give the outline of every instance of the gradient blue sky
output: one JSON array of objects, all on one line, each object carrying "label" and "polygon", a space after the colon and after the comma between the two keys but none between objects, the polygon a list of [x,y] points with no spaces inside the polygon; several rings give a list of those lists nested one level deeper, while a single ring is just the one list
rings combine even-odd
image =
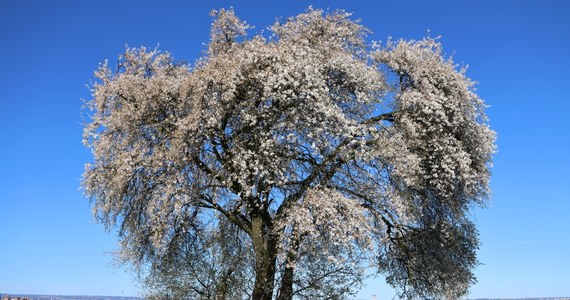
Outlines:
[{"label": "gradient blue sky", "polygon": [[[112,252],[116,246],[115,236],[93,222],[88,201],[79,189],[83,165],[90,160],[90,152],[81,145],[81,98],[91,97],[87,87],[99,62],[108,58],[112,65],[125,46],[159,46],[179,59],[192,62],[201,54],[208,39],[211,9],[233,6],[237,14],[260,30],[273,23],[276,17],[288,17],[301,12],[310,4],[317,8],[343,8],[351,12],[373,31],[370,40],[385,40],[389,36],[396,38],[422,38],[429,28],[432,36],[441,35],[445,51],[453,55],[456,62],[470,64],[468,75],[477,81],[479,94],[491,106],[487,111],[499,139],[492,180],[493,198],[489,209],[475,211],[482,243],[479,255],[482,265],[475,270],[479,281],[472,289],[470,297],[521,297],[570,296],[570,122],[570,1],[391,1],[285,1],[279,2],[255,1],[43,1],[1,0],[0,8],[0,292],[58,294],[137,295],[139,290],[132,275],[112,265]],[[393,292],[378,279],[368,282],[358,296],[367,299],[374,293],[380,300],[392,298]]]}]

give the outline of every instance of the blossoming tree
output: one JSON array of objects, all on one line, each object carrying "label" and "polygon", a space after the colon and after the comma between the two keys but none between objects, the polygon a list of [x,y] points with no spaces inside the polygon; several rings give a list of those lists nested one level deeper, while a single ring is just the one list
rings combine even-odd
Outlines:
[{"label": "blossoming tree", "polygon": [[473,206],[486,204],[495,133],[488,128],[483,101],[474,93],[473,82],[448,58],[443,57],[440,43],[430,38],[418,41],[391,41],[384,45],[368,45],[365,40],[367,29],[343,11],[328,13],[310,8],[306,12],[271,26],[272,36],[246,36],[249,26],[235,16],[233,10],[215,11],[207,53],[192,66],[175,62],[168,53],[128,48],[115,71],[103,64],[96,73],[98,80],[87,103],[88,122],[84,132],[84,142],[92,151],[95,160],[85,168],[83,187],[92,201],[96,217],[109,228],[118,228],[121,245],[120,258],[139,266],[152,266],[151,274],[164,278],[187,269],[187,281],[170,278],[172,285],[188,285],[178,297],[210,299],[228,297],[259,299],[312,299],[348,295],[361,283],[367,268],[374,265],[404,297],[460,298],[475,280],[472,270],[477,263],[478,234],[468,212]]}]

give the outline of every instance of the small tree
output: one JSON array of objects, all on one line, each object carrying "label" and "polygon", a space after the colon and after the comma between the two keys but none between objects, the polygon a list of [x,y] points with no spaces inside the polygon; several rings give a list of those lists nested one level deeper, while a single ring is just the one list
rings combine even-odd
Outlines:
[{"label": "small tree", "polygon": [[387,278],[387,282],[401,291],[403,297],[461,297],[475,280],[471,270],[477,264],[478,233],[467,215],[471,207],[484,204],[488,196],[489,167],[494,147],[494,134],[487,125],[483,101],[475,94],[472,81],[451,60],[443,57],[440,43],[430,38],[418,41],[391,41],[383,46],[368,46],[365,41],[367,30],[343,11],[327,13],[309,8],[306,12],[270,27],[274,35],[246,37],[247,24],[236,17],[232,9],[215,11],[207,53],[192,67],[174,62],[169,53],[128,48],[114,72],[104,63],[95,74],[99,80],[93,87],[93,98],[87,102],[89,118],[83,141],[93,152],[94,162],[86,166],[83,185],[94,206],[95,216],[110,229],[118,226],[122,259],[140,266],[151,264],[149,284],[177,298],[205,299],[224,298],[230,288],[232,298],[273,299],[335,299],[348,295],[363,281],[365,269],[374,264]]}]

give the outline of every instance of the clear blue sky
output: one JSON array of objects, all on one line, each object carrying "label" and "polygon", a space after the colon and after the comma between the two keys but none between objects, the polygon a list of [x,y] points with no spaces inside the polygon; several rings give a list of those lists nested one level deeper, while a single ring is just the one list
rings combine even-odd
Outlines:
[{"label": "clear blue sky", "polygon": [[[490,209],[474,211],[482,241],[479,257],[483,264],[475,271],[479,281],[472,289],[471,297],[515,297],[570,296],[570,99],[570,1],[432,1],[344,1],[330,2],[284,1],[268,5],[266,1],[162,1],[154,3],[143,1],[45,1],[1,0],[0,8],[0,292],[61,294],[136,295],[138,290],[132,275],[112,266],[111,252],[116,246],[115,237],[93,222],[88,201],[79,189],[83,165],[90,160],[90,152],[81,145],[81,98],[89,98],[88,84],[98,64],[107,58],[113,63],[126,46],[156,46],[169,51],[178,59],[192,62],[199,56],[209,38],[210,9],[233,6],[237,14],[260,30],[273,23],[276,17],[287,17],[301,12],[310,4],[318,8],[343,8],[350,11],[374,32],[369,39],[384,40],[389,36],[396,38],[422,38],[429,28],[432,36],[441,35],[446,53],[453,54],[456,62],[470,64],[468,75],[478,82],[479,95],[491,106],[488,111],[493,129],[498,132],[499,151],[496,155],[492,181],[493,197]],[[368,283],[358,296],[367,299],[375,293],[379,300],[390,299],[393,293],[379,279]]]}]

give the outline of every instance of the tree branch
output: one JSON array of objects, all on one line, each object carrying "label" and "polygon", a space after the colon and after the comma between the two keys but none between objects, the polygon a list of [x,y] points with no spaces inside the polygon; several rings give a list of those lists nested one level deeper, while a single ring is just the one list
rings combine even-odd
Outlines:
[{"label": "tree branch", "polygon": [[205,202],[198,202],[198,206],[205,208],[213,209],[218,211],[226,217],[233,223],[245,232],[251,236],[251,223],[246,217],[239,213],[235,211],[231,212],[227,210],[213,200],[210,196],[206,195],[201,195],[200,199]]},{"label": "tree branch", "polygon": [[385,121],[394,122],[395,120],[394,113],[392,112],[388,113],[386,113],[378,115],[379,116],[372,117],[361,122],[360,124],[365,124],[367,125],[376,123],[381,121]]}]

